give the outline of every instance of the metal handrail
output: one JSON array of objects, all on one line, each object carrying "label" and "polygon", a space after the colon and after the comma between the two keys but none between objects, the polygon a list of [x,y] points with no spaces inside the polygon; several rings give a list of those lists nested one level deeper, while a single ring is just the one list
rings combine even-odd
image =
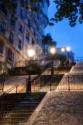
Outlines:
[{"label": "metal handrail", "polygon": [[7,90],[7,91],[4,92],[9,93],[16,89],[16,93],[18,93],[18,87],[22,85],[26,85],[23,83],[20,84],[15,86],[15,85]]},{"label": "metal handrail", "polygon": [[64,75],[60,83],[59,84],[59,85],[57,89],[60,90],[66,91],[64,90],[69,91],[83,91],[83,73],[82,75],[70,74],[66,74],[68,75]]}]

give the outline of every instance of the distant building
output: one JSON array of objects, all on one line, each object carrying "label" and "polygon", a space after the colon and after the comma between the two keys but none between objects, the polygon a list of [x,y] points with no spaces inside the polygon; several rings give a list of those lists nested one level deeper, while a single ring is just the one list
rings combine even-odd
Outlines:
[{"label": "distant building", "polygon": [[[12,1],[15,7],[15,12],[13,13],[8,13],[5,7],[4,8],[3,0],[1,0],[0,3],[0,62],[1,64],[5,64],[6,62],[6,67],[9,68],[19,66],[23,66],[25,61],[27,60],[27,48],[28,44],[32,44],[34,45],[35,43],[40,45],[42,48],[42,43],[43,31],[44,29],[47,25],[48,24],[47,11],[49,4],[49,0],[42,0],[41,4],[40,2],[36,3],[33,5],[30,0],[16,0]],[[37,7],[40,8],[39,12],[31,11],[31,6],[35,8]]]},{"label": "distant building", "polygon": [[74,52],[73,54],[72,50],[68,51],[66,51],[66,48],[63,52],[62,49],[63,48],[57,48],[56,53],[57,55],[61,55],[65,57],[67,62],[71,64],[75,63]]}]

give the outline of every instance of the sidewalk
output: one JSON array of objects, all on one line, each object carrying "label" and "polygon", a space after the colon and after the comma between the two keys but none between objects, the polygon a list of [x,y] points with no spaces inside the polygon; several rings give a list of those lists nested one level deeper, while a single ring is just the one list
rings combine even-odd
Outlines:
[{"label": "sidewalk", "polygon": [[83,92],[52,92],[48,94],[46,101],[45,101],[43,106],[39,112],[37,117],[36,118],[34,123],[32,124],[35,125],[83,125]]}]

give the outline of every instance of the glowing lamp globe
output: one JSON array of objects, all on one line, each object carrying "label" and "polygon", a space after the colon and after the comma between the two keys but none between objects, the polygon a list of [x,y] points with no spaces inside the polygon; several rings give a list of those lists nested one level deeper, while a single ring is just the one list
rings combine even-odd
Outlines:
[{"label": "glowing lamp globe", "polygon": [[55,54],[56,52],[56,48],[54,47],[50,47],[50,52],[51,54]]},{"label": "glowing lamp globe", "polygon": [[71,48],[70,47],[66,47],[66,51],[69,52],[71,51]]},{"label": "glowing lamp globe", "polygon": [[61,52],[65,52],[65,48],[61,48]]},{"label": "glowing lamp globe", "polygon": [[30,57],[31,58],[35,56],[35,52],[34,49],[29,49],[27,52],[28,57]]}]

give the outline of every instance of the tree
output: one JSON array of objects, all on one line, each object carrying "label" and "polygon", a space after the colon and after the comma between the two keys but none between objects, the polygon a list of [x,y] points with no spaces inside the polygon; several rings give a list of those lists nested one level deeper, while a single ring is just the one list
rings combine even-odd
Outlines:
[{"label": "tree", "polygon": [[46,45],[47,47],[52,40],[51,36],[48,34],[44,36],[43,35],[42,43],[44,50],[44,54],[46,51]]},{"label": "tree", "polygon": [[42,40],[42,44],[45,45],[49,45],[52,41],[52,36],[51,38],[50,34],[48,34],[44,36]]},{"label": "tree", "polygon": [[77,22],[81,23],[79,24],[83,23],[83,0],[54,0],[54,2],[56,5],[56,11],[54,16],[55,17],[51,19],[51,21],[56,22],[62,21],[62,20],[66,18],[67,19],[68,19],[70,26],[74,26],[78,23]]},{"label": "tree", "polygon": [[54,41],[53,40],[51,36],[49,35],[51,34],[48,34],[44,36],[42,40],[42,42],[44,49],[44,54],[45,52],[48,47],[53,45],[56,46],[56,42]]}]

